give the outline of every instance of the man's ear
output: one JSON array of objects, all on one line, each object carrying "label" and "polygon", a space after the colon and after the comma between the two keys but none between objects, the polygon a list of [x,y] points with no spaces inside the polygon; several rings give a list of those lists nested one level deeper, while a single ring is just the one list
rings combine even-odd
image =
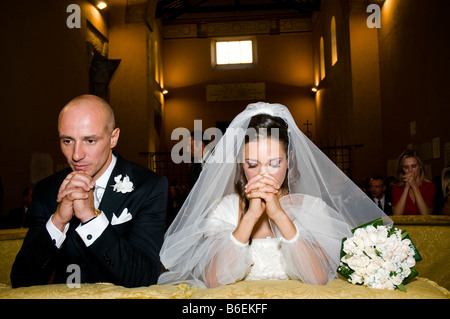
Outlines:
[{"label": "man's ear", "polygon": [[120,133],[120,128],[116,128],[112,131],[111,136],[110,147],[111,149],[115,147],[117,145]]}]

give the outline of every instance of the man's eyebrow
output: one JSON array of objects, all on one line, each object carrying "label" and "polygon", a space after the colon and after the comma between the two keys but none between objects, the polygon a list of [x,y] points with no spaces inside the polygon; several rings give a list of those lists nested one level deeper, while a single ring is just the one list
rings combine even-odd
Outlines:
[{"label": "man's eyebrow", "polygon": [[[99,139],[103,137],[96,135],[95,134],[91,135],[82,137],[83,141],[84,140]],[[74,140],[76,139],[70,136],[62,135],[58,138],[61,140],[66,139]]]},{"label": "man's eyebrow", "polygon": [[100,139],[102,137],[94,134],[92,135],[91,135],[83,137],[83,140]]}]

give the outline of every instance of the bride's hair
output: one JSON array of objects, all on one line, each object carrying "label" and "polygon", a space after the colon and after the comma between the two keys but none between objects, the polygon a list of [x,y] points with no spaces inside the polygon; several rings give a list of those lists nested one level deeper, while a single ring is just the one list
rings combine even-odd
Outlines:
[{"label": "bride's hair", "polygon": [[[263,138],[272,138],[272,134],[276,134],[274,136],[281,144],[288,157],[289,136],[287,123],[282,118],[273,116],[266,114],[259,114],[251,117],[245,136],[245,143],[243,147],[250,142]],[[245,194],[245,186],[248,182],[243,169],[243,164],[238,162],[236,170],[235,187],[235,192],[239,195],[240,199],[245,205],[244,212],[246,212],[249,206],[249,202]],[[288,193],[288,173],[281,187],[282,193]]]}]

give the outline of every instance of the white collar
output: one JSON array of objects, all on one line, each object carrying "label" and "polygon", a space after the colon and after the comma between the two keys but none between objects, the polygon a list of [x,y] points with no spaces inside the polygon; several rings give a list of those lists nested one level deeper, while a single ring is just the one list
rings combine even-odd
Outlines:
[{"label": "white collar", "polygon": [[102,188],[106,189],[107,185],[108,182],[113,169],[117,161],[117,157],[113,154],[112,155],[112,159],[110,164],[107,169],[96,181],[96,186],[102,187]]},{"label": "white collar", "polygon": [[376,202],[377,204],[379,200],[383,205],[385,200],[385,195],[383,195],[382,199],[374,198],[378,201]]}]

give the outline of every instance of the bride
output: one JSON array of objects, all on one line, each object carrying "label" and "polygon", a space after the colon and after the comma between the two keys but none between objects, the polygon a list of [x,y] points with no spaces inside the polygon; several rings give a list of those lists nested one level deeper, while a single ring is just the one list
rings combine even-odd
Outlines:
[{"label": "bride", "polygon": [[168,271],[161,274],[157,284],[172,284],[184,282],[201,287],[214,287],[234,283],[241,280],[282,279],[298,279],[309,284],[325,284],[334,278],[340,261],[340,249],[342,239],[351,235],[351,229],[383,216],[386,224],[391,224],[390,219],[309,140],[301,133],[287,108],[279,104],[256,103],[250,105],[233,120],[223,137],[209,155],[201,175],[176,218],[167,231],[160,255],[162,263]]}]

